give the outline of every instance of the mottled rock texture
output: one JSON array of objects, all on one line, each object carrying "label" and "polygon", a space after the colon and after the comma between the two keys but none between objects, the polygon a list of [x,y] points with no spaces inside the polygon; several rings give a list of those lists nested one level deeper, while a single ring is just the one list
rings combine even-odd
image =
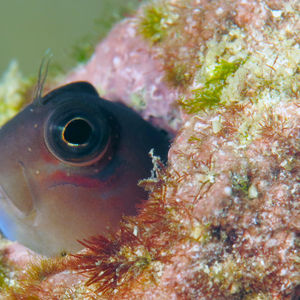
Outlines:
[{"label": "mottled rock texture", "polygon": [[[299,270],[299,57],[299,3],[295,1],[179,1],[169,0],[150,3],[141,7],[136,16],[126,20],[115,27],[107,38],[98,45],[88,65],[79,67],[64,81],[89,80],[98,87],[102,95],[111,100],[123,101],[138,110],[145,119],[150,120],[173,133],[178,131],[169,152],[168,166],[162,166],[157,158],[153,158],[157,176],[141,183],[149,192],[149,198],[141,208],[138,216],[124,219],[120,230],[109,240],[99,236],[84,242],[87,249],[72,257],[37,260],[24,271],[6,274],[7,278],[19,281],[3,286],[3,298],[22,299],[299,299]],[[14,248],[14,244],[7,246],[2,260],[7,264],[18,265],[15,254],[8,254]]]}]

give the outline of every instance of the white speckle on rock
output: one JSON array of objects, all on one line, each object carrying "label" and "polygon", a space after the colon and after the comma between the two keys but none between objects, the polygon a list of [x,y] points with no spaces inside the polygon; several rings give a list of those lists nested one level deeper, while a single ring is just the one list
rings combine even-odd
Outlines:
[{"label": "white speckle on rock", "polygon": [[186,123],[185,121],[184,127],[186,127],[186,128],[190,126],[191,124],[190,120],[189,122],[188,120]]},{"label": "white speckle on rock", "polygon": [[127,29],[127,32],[130,37],[134,37],[136,35],[136,31],[133,27],[129,26]]},{"label": "white speckle on rock", "polygon": [[269,239],[266,243],[265,245],[268,249],[269,248],[276,246],[277,246],[278,242],[276,239],[272,238],[273,239]]},{"label": "white speckle on rock", "polygon": [[218,15],[222,14],[224,10],[222,9],[224,8],[220,7],[216,10],[216,14]]},{"label": "white speckle on rock", "polygon": [[113,64],[116,68],[117,67],[120,65],[121,60],[119,56],[117,56],[113,58]]},{"label": "white speckle on rock", "polygon": [[226,186],[224,189],[225,194],[229,196],[232,194],[232,188],[230,186]]},{"label": "white speckle on rock", "polygon": [[212,125],[213,133],[215,133],[215,134],[219,132],[222,128],[222,123],[221,118],[220,116],[216,116],[216,117],[212,119]]},{"label": "white speckle on rock", "polygon": [[251,185],[248,191],[248,195],[250,199],[252,199],[257,198],[258,194],[258,192],[255,186],[256,185]]},{"label": "white speckle on rock", "polygon": [[272,10],[271,12],[274,18],[280,18],[282,14],[282,10]]},{"label": "white speckle on rock", "polygon": [[281,276],[285,276],[287,273],[287,269],[282,269],[280,273]]},{"label": "white speckle on rock", "polygon": [[204,123],[198,122],[196,122],[194,126],[194,130],[197,132],[201,132],[202,130],[203,129],[208,127],[208,125]]}]

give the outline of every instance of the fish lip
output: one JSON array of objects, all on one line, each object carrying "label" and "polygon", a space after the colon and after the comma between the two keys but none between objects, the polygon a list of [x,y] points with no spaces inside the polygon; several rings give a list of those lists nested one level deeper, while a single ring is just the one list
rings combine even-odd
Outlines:
[{"label": "fish lip", "polygon": [[25,214],[13,203],[2,185],[0,185],[0,203],[1,203],[5,206],[4,209],[6,211],[11,211],[13,215],[19,219],[23,219],[25,216]]},{"label": "fish lip", "polygon": [[24,180],[25,184],[26,184],[30,198],[31,203],[29,209],[25,211],[19,208],[11,198],[3,185],[0,182],[0,207],[2,206],[4,210],[5,211],[6,211],[15,218],[23,221],[26,219],[31,219],[31,220],[35,218],[36,212],[35,206],[36,204],[36,199],[34,195],[32,185],[26,168],[24,163],[23,162],[19,160],[17,163],[19,164]]},{"label": "fish lip", "polygon": [[16,206],[13,201],[12,202],[6,191],[2,185],[0,185],[0,209],[2,209],[6,214],[10,216],[10,218],[15,219],[15,221],[20,222],[25,225],[26,224],[35,224],[35,221],[37,216],[37,212],[35,208],[32,209],[29,213],[25,213]]}]

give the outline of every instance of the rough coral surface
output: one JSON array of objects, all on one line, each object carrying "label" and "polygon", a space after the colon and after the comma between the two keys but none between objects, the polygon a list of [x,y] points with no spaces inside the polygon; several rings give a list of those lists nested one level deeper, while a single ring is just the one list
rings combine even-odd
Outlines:
[{"label": "rough coral surface", "polygon": [[299,247],[299,111],[299,64],[300,60],[299,39],[300,19],[298,1],[169,1],[154,1],[142,7],[134,18],[129,19],[118,25],[98,47],[89,63],[75,71],[65,80],[89,80],[100,88],[101,93],[112,100],[122,100],[138,109],[143,116],[172,131],[183,123],[170,149],[168,166],[162,166],[157,158],[153,159],[157,176],[139,183],[149,191],[149,199],[144,203],[137,217],[125,217],[120,230],[109,239],[98,237],[82,241],[87,248],[79,254],[58,259],[38,259],[24,271],[21,260],[16,259],[16,252],[9,252],[15,245],[5,246],[4,263],[22,266],[18,276],[10,273],[10,281],[3,288],[3,298],[24,299],[29,296],[44,299],[298,299],[300,282]]},{"label": "rough coral surface", "polygon": [[168,89],[163,80],[164,74],[160,61],[156,60],[147,43],[138,33],[137,24],[137,20],[133,19],[128,19],[116,26],[105,40],[96,47],[95,52],[88,64],[79,68],[67,78],[67,82],[82,80],[86,80],[94,84],[100,92],[101,96],[113,101],[121,101],[140,112],[143,117],[147,120],[151,120],[158,125],[172,131],[178,128],[180,121],[178,112],[174,107],[174,103],[178,96],[176,90]]}]

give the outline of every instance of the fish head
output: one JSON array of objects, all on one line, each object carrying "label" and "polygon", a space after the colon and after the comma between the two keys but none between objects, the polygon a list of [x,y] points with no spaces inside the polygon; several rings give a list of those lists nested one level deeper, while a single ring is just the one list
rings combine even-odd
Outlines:
[{"label": "fish head", "polygon": [[145,191],[137,185],[138,181],[149,176],[153,165],[148,153],[152,148],[157,149],[157,154],[165,158],[168,150],[168,141],[166,136],[146,122],[130,109],[119,104],[110,102],[100,98],[96,91],[88,82],[76,82],[57,89],[29,105],[0,129],[0,229],[7,238],[18,241],[36,252],[50,256],[65,252],[73,252],[83,248],[78,241],[98,234],[107,235],[118,230],[122,215],[136,215],[136,204],[146,198]]}]

